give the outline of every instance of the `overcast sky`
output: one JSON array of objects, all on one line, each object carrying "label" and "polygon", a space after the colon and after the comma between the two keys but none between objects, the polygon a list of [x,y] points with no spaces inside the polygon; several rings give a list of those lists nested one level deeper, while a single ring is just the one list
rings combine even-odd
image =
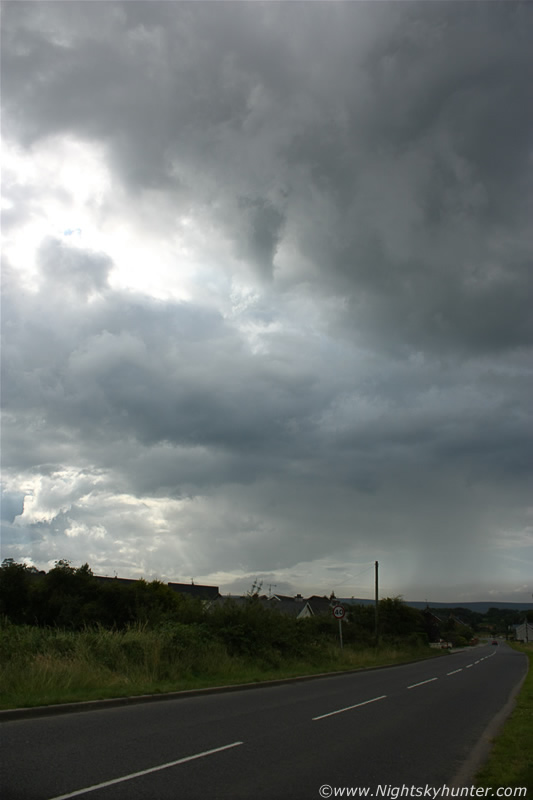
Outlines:
[{"label": "overcast sky", "polygon": [[258,579],[266,592],[372,597],[374,560],[380,561],[381,595],[433,601],[502,600],[528,602],[533,591],[532,454],[532,108],[531,97],[533,5],[523,2],[252,2],[42,2],[4,3],[2,24],[3,308],[2,555],[48,570],[60,558],[89,563],[96,574],[216,584],[223,593],[245,591]]}]

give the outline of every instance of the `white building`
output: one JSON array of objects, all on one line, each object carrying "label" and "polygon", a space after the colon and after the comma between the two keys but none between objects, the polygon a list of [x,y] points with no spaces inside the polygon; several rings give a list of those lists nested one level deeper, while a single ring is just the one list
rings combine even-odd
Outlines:
[{"label": "white building", "polygon": [[524,622],[520,625],[514,625],[516,639],[526,641],[533,642],[533,624]]}]

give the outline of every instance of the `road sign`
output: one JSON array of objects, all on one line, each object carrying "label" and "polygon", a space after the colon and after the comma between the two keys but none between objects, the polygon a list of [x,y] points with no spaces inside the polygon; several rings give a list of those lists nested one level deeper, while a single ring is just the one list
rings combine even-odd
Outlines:
[{"label": "road sign", "polygon": [[339,605],[338,605],[333,608],[333,613],[334,617],[340,620],[345,616],[345,610],[343,606]]}]

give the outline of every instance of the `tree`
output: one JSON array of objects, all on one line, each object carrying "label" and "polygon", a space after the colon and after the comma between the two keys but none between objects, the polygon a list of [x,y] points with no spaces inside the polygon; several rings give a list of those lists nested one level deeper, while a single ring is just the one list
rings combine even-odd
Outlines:
[{"label": "tree", "polygon": [[33,612],[38,623],[44,625],[51,625],[73,629],[79,629],[88,624],[95,624],[99,622],[99,587],[88,564],[84,564],[79,568],[74,568],[69,560],[60,559],[55,565],[34,587],[33,598]]},{"label": "tree", "polygon": [[386,636],[401,637],[420,632],[424,630],[424,624],[422,615],[420,611],[409,606],[399,597],[385,598],[379,601],[378,609],[380,634]]},{"label": "tree", "polygon": [[166,616],[177,610],[179,603],[177,595],[169,586],[157,580],[147,582],[142,578],[133,585],[135,609],[135,617],[138,621],[152,625],[159,623]]},{"label": "tree", "polygon": [[16,562],[11,558],[3,560],[0,570],[0,613],[5,614],[11,622],[18,623],[23,623],[27,621],[28,613],[30,586],[29,572],[27,566]]}]

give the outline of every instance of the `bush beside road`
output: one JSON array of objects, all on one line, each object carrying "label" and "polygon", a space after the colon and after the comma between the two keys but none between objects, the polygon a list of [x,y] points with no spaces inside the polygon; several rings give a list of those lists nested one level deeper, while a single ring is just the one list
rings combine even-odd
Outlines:
[{"label": "bush beside road", "polygon": [[283,655],[279,649],[263,646],[252,652],[245,652],[239,646],[231,648],[199,626],[168,623],[155,631],[137,624],[119,632],[99,628],[76,631],[13,625],[5,622],[0,627],[0,708],[5,709],[130,696],[239,684],[402,663],[441,655],[426,646],[414,644],[382,644],[379,648],[345,646],[343,650],[332,640],[301,642],[299,655],[296,648]]}]

